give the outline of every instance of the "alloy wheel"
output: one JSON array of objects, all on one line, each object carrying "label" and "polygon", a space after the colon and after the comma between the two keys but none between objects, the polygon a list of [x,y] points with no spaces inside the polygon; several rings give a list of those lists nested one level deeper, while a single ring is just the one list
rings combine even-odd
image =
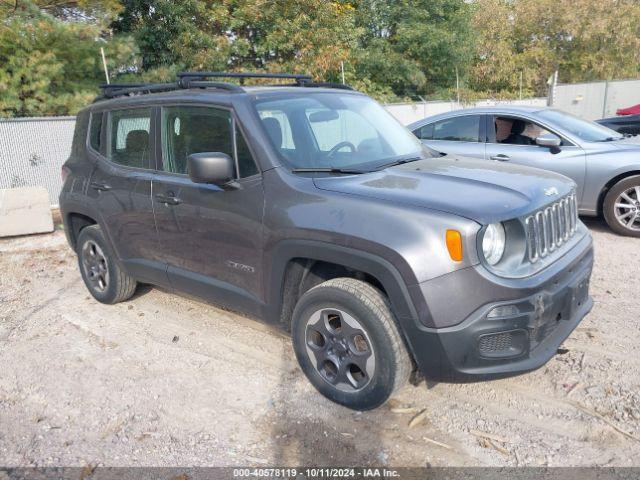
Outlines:
[{"label": "alloy wheel", "polygon": [[92,241],[88,241],[83,245],[82,254],[82,262],[85,272],[87,278],[94,289],[99,292],[103,292],[108,288],[109,282],[109,275],[107,259],[103,251],[99,245]]},{"label": "alloy wheel", "polygon": [[312,314],[307,321],[305,330],[306,342],[306,350],[313,365],[323,379],[336,388],[342,391],[352,392],[361,390],[370,382],[375,370],[375,356],[370,338],[363,326],[354,317],[339,309],[321,309]]},{"label": "alloy wheel", "polygon": [[628,229],[636,231],[640,231],[640,186],[634,186],[622,192],[616,200],[614,206],[614,213],[617,220],[622,226]]}]

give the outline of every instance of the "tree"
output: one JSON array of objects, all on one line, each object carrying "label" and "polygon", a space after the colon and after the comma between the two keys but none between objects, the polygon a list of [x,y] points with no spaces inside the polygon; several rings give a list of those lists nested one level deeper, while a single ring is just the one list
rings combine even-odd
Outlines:
[{"label": "tree", "polygon": [[338,74],[341,61],[347,58],[356,38],[353,9],[349,4],[319,0],[221,0],[187,0],[180,2],[165,0],[124,0],[124,8],[113,26],[117,32],[133,33],[141,53],[143,70],[151,70],[164,67],[166,72],[181,68],[203,70],[289,71],[309,73],[319,78]]},{"label": "tree", "polygon": [[[132,60],[133,47],[129,42],[117,40],[107,41],[102,37],[103,31],[95,20],[91,19],[87,11],[67,10],[65,14],[59,9],[53,9],[58,16],[48,13],[33,2],[22,1],[8,8],[6,2],[0,12],[0,109],[0,116],[25,116],[73,114],[92,100],[98,92],[97,86],[105,80],[99,50],[102,45],[107,52],[112,67],[117,68]],[[70,16],[72,20],[62,20]]]},{"label": "tree", "polygon": [[360,0],[356,3],[357,21],[364,31],[358,49],[352,51],[356,78],[369,78],[378,85],[388,85],[397,96],[429,95],[439,90],[455,86],[456,67],[460,76],[465,74],[473,53],[473,34],[470,23],[473,5],[464,0]]},{"label": "tree", "polygon": [[637,77],[640,72],[640,3],[634,0],[479,0],[474,23],[480,34],[476,51],[476,60],[471,75],[472,86],[477,89],[498,92],[508,90],[515,91],[518,87],[518,79],[522,71],[525,93],[546,95],[547,79],[557,69],[563,82],[574,82]]}]

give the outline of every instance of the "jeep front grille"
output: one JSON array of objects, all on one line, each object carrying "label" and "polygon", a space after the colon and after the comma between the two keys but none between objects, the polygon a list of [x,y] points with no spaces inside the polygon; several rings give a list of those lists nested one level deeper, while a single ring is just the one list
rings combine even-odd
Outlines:
[{"label": "jeep front grille", "polygon": [[560,200],[536,212],[525,219],[528,258],[533,263],[545,257],[566,243],[575,233],[578,222],[578,211],[576,194],[574,192]]}]

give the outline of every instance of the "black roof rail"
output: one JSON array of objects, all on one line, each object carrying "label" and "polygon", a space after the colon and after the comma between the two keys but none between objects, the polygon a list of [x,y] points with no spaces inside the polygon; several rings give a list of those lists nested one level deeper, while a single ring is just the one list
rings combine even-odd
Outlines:
[{"label": "black roof rail", "polygon": [[104,91],[119,89],[124,88],[133,88],[143,86],[147,84],[143,83],[122,83],[108,84],[104,83],[106,84],[101,84],[99,87]]},{"label": "black roof rail", "polygon": [[348,90],[354,90],[354,88],[349,85],[345,84],[338,83],[332,82],[312,82],[308,83],[305,83],[304,86],[307,87],[330,88]]},{"label": "black roof rail", "polygon": [[177,74],[178,82],[184,85],[187,82],[191,79],[203,80],[207,78],[239,78],[241,85],[244,84],[244,80],[248,78],[277,79],[290,79],[295,80],[297,85],[302,85],[312,81],[311,75],[280,73],[255,73],[251,72],[247,73],[231,72],[216,72],[207,71],[203,72],[181,72]]},{"label": "black roof rail", "polygon": [[193,79],[195,80],[185,80],[181,79],[177,82],[180,88],[217,88],[234,92],[243,92],[244,90],[239,86],[234,84],[223,82],[216,82]]},{"label": "black roof rail", "polygon": [[112,98],[137,93],[151,93],[175,90],[179,88],[177,83],[173,83],[139,84],[132,83],[112,84],[103,84],[99,87],[103,90],[101,98]]},{"label": "black roof rail", "polygon": [[244,80],[248,78],[273,79],[285,79],[294,80],[296,83],[278,84],[269,86],[319,87],[353,90],[349,85],[329,82],[314,82],[310,75],[279,73],[248,73],[226,72],[206,72],[181,72],[177,74],[177,82],[167,83],[127,83],[105,84],[99,85],[103,93],[93,101],[113,98],[135,94],[143,94],[163,92],[191,88],[215,88],[232,92],[244,92],[242,86],[231,83],[206,80],[210,78],[240,78],[240,85],[244,84]]}]

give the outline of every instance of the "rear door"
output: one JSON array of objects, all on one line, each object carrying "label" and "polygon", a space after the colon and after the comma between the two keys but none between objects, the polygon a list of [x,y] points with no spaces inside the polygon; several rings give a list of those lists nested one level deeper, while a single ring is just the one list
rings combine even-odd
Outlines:
[{"label": "rear door", "polygon": [[[260,311],[263,296],[261,288],[263,239],[262,224],[264,201],[262,178],[240,128],[231,110],[220,107],[188,105],[184,106],[163,106],[160,114],[162,155],[154,187],[153,202],[162,250],[162,257],[168,266],[168,274],[173,287],[218,303],[256,314]],[[205,152],[224,152],[236,160],[236,185],[223,188],[215,185],[193,183],[187,174],[187,155]]]},{"label": "rear door", "polygon": [[155,164],[154,146],[153,109],[144,107],[113,110],[102,113],[92,113],[87,151],[96,164],[89,183],[88,196],[93,199],[102,217],[101,222],[118,256],[132,275],[143,282],[167,284],[165,265],[152,259],[159,247],[153,212],[151,196]]},{"label": "rear door", "polygon": [[[584,150],[550,128],[525,117],[513,115],[486,115],[487,126],[486,124],[487,135],[486,158],[490,160],[529,166],[556,172],[573,179],[578,184],[578,199],[581,199],[585,179],[586,165]],[[502,143],[509,142],[509,138],[501,140],[496,137],[496,122],[502,120],[524,122],[524,130],[517,137],[520,144]],[[535,137],[549,133],[556,135],[562,139],[562,144],[559,150],[554,151],[548,147],[539,146],[535,144]]]},{"label": "rear door", "polygon": [[469,115],[459,115],[436,121],[425,125],[412,131],[422,142],[436,151],[448,154],[460,155],[473,158],[484,159],[485,153],[485,142],[484,125],[481,115],[473,114]]}]

